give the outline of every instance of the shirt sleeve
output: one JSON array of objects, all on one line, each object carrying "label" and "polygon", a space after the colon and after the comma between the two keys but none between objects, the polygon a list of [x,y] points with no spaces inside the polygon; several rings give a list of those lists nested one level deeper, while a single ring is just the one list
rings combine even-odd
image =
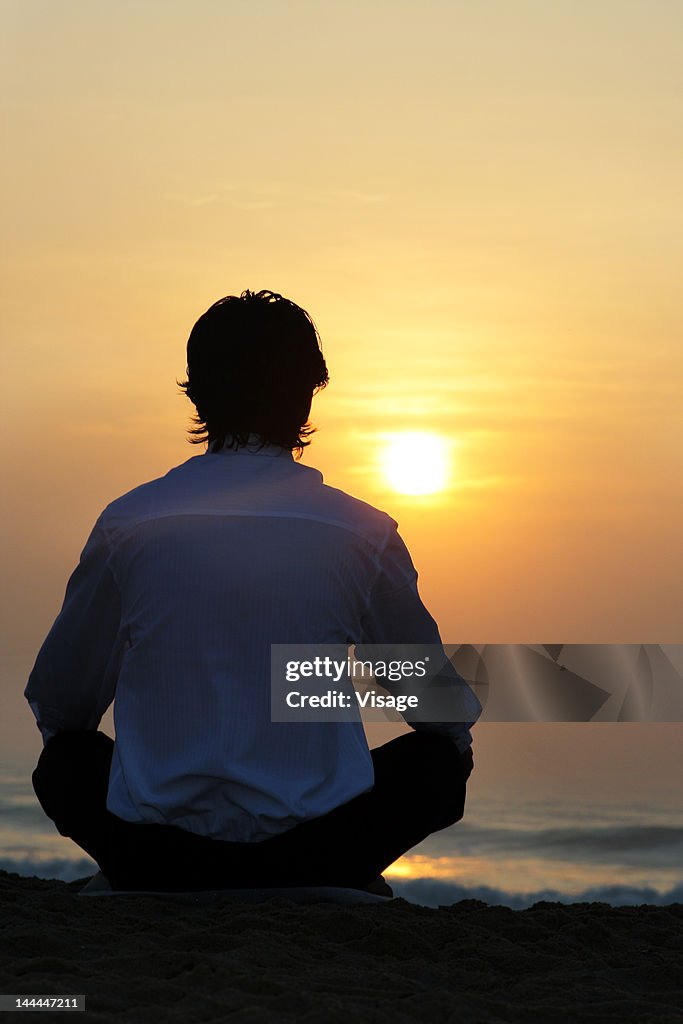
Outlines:
[{"label": "shirt sleeve", "polygon": [[[356,657],[361,660],[371,657],[364,644],[383,645],[382,657],[401,660],[402,649],[411,645],[434,645],[439,665],[436,682],[452,695],[453,718],[463,719],[458,721],[426,722],[411,719],[409,709],[402,716],[415,730],[439,733],[451,737],[462,753],[472,745],[470,729],[482,712],[481,704],[470,687],[455,669],[444,651],[437,624],[422,602],[417,587],[418,576],[409,553],[395,526],[381,555],[379,573],[370,593],[366,613],[362,621],[362,643],[356,645]],[[379,682],[392,693],[392,682],[383,677]],[[406,658],[414,653],[414,648],[403,652]],[[376,647],[373,656],[376,661],[380,657]]]},{"label": "shirt sleeve", "polygon": [[69,580],[62,608],[39,652],[24,692],[45,742],[55,733],[65,730],[95,730],[113,698],[123,649],[121,638],[121,602],[119,590],[111,570],[109,545],[100,519],[96,524],[84,548],[78,565]]}]

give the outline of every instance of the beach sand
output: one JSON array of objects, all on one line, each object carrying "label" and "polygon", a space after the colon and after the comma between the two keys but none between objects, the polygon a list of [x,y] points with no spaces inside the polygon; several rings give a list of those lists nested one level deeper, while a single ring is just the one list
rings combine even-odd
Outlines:
[{"label": "beach sand", "polygon": [[[521,912],[468,900],[436,910],[397,900],[367,905],[314,904],[303,907],[281,899],[251,906],[221,899],[210,905],[185,905],[155,897],[78,897],[78,885],[0,872],[0,993],[86,994],[86,1013],[76,1019],[98,1022],[233,1021],[372,1022],[536,1022],[683,1021],[683,905],[614,908],[604,904],[541,903]],[[64,1019],[64,1013],[46,1011],[38,1019]],[[8,1023],[21,1015],[12,1011],[1,1016]]]}]

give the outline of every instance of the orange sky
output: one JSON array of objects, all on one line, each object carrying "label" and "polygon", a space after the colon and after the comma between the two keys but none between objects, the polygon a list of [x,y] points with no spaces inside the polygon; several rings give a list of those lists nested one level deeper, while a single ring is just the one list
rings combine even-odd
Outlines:
[{"label": "orange sky", "polygon": [[[682,466],[680,257],[681,7],[630,0],[543,4],[540,0],[361,4],[180,2],[102,3],[23,0],[2,4],[3,212],[4,451],[6,568],[3,706],[14,744],[35,746],[32,722],[17,697],[92,522],[109,499],[196,453],[184,440],[190,406],[177,393],[187,335],[197,315],[219,296],[246,288],[278,290],[310,310],[322,335],[332,381],[312,410],[319,432],[305,457],[330,481],[389,511],[398,521],[420,572],[422,593],[448,642],[680,642]],[[435,431],[453,444],[454,462],[448,489],[432,499],[393,494],[376,468],[383,435],[402,429]]]}]

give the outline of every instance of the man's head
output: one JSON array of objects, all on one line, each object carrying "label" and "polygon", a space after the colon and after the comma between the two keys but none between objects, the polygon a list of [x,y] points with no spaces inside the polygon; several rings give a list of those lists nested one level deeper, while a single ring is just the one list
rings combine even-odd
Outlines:
[{"label": "man's head", "polygon": [[240,295],[223,297],[203,314],[192,329],[187,346],[187,380],[180,385],[197,409],[196,425],[191,431],[194,443],[208,441],[210,450],[215,451],[224,446],[236,448],[246,445],[250,435],[257,435],[260,441],[300,452],[310,443],[307,439],[314,430],[308,422],[313,394],[328,383],[328,374],[315,325],[307,313],[288,299],[269,291],[251,292],[247,290]]}]

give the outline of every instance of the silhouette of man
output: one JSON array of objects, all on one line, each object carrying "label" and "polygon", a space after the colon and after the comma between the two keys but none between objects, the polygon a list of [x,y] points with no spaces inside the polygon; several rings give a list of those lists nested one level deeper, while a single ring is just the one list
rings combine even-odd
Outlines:
[{"label": "silhouette of man", "polygon": [[[196,407],[193,442],[207,442],[207,451],[115,500],[100,514],[67,587],[63,607],[40,651],[24,692],[46,742],[32,779],[39,802],[60,831],[94,858],[114,889],[192,890],[257,886],[334,885],[361,889],[381,885],[381,872],[409,848],[462,817],[472,758],[469,728],[481,709],[470,690],[470,722],[427,723],[370,752],[361,722],[272,722],[270,710],[270,656],[273,643],[441,643],[437,627],[418,596],[416,573],[393,518],[323,482],[321,474],[293,459],[309,443],[311,399],[329,380],[315,325],[304,310],[277,294],[247,292],[219,300],[197,321],[188,340],[186,393]],[[98,731],[100,719],[113,700],[116,741]]]}]

